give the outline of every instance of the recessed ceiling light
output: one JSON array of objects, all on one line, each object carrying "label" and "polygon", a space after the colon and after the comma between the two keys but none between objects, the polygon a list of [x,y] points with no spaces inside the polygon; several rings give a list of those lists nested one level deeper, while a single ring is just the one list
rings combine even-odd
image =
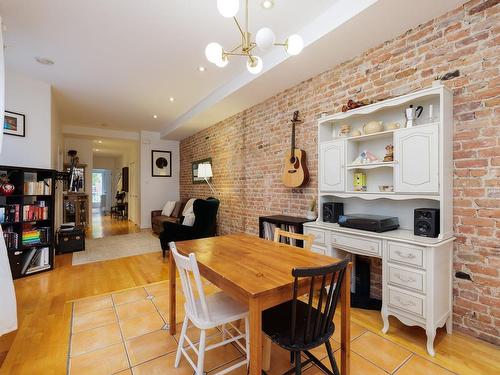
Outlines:
[{"label": "recessed ceiling light", "polygon": [[35,57],[35,60],[39,63],[43,65],[53,65],[54,63],[54,61],[50,59],[42,57]]},{"label": "recessed ceiling light", "polygon": [[203,72],[207,69],[205,67],[201,66],[199,66],[198,69],[200,72]]},{"label": "recessed ceiling light", "polygon": [[95,151],[98,152],[100,150],[96,148]]},{"label": "recessed ceiling light", "polygon": [[172,101],[176,100],[172,97],[170,97],[169,100],[170,102],[174,102]]},{"label": "recessed ceiling light", "polygon": [[102,144],[102,140],[100,140],[96,141],[100,144]]},{"label": "recessed ceiling light", "polygon": [[156,115],[153,115],[153,118],[156,119],[158,118],[158,115],[154,114]]},{"label": "recessed ceiling light", "polygon": [[271,9],[274,5],[274,1],[272,0],[264,0],[261,2],[261,6],[265,9]]}]

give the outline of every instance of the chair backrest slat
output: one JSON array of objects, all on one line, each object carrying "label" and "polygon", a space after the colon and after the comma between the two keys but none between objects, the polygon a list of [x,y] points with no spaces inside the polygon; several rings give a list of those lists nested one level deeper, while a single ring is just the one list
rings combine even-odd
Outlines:
[{"label": "chair backrest slat", "polygon": [[[293,298],[292,302],[291,339],[292,345],[296,343],[296,333],[298,330],[298,324],[305,324],[304,330],[303,343],[308,345],[313,344],[323,337],[331,326],[343,283],[348,281],[344,280],[345,270],[349,262],[349,256],[345,259],[334,264],[322,267],[304,268],[296,268],[291,272],[294,277]],[[305,322],[297,319],[297,303],[299,284],[304,282],[307,277],[310,282],[308,304],[305,317]],[[316,306],[314,304],[314,295],[316,285],[319,285],[319,295]],[[324,292],[329,280],[329,289],[328,293]],[[321,283],[319,281],[320,277]]]},{"label": "chair backrest slat", "polygon": [[274,242],[280,242],[282,236],[283,237],[290,239],[301,240],[303,241],[303,248],[307,250],[311,250],[314,239],[314,238],[311,234],[306,235],[297,233],[294,233],[282,230],[279,228],[275,228],[274,235]]},{"label": "chair backrest slat", "polygon": [[[198,266],[196,259],[195,254],[191,253],[188,258],[178,253],[178,251],[174,242],[170,242],[169,245],[171,253],[174,257],[177,268],[180,276],[183,292],[185,296],[188,307],[195,315],[199,319],[210,322],[210,313],[208,307]],[[199,305],[195,302],[197,301],[196,294],[198,295]],[[175,277],[175,275],[170,275],[170,277]]]}]

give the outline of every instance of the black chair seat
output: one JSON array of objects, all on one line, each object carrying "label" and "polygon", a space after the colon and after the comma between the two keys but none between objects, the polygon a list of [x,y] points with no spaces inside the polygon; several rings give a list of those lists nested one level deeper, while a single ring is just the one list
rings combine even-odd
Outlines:
[{"label": "black chair seat", "polygon": [[[262,317],[262,325],[264,333],[270,337],[272,341],[281,347],[290,351],[302,350],[310,350],[328,341],[335,329],[334,322],[329,322],[325,333],[320,335],[311,342],[311,334],[315,327],[314,325],[317,320],[318,310],[311,306],[311,314],[310,327],[308,337],[305,337],[307,322],[307,317],[309,306],[301,300],[297,300],[297,308],[296,312],[297,316],[297,322],[295,334],[295,343],[290,342],[292,338],[291,329],[292,301],[289,301],[264,311]],[[321,313],[321,322],[324,315]]]}]

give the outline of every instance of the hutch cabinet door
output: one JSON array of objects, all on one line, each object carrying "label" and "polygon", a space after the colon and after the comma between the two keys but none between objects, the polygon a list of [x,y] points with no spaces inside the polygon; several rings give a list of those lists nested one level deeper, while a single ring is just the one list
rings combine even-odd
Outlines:
[{"label": "hutch cabinet door", "polygon": [[395,143],[394,154],[396,163],[394,172],[395,180],[395,192],[410,193],[438,193],[439,189],[439,133],[438,124],[430,126],[417,126],[395,132]]},{"label": "hutch cabinet door", "polygon": [[344,151],[344,140],[336,140],[321,144],[320,149],[320,173],[319,182],[321,191],[345,191]]}]

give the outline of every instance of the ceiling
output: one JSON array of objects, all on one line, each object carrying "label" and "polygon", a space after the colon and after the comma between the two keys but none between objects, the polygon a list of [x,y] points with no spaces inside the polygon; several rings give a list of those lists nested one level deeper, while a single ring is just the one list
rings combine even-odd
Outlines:
[{"label": "ceiling", "polygon": [[[262,26],[272,27],[279,40],[285,40],[287,35],[298,32],[304,37],[306,47],[301,55],[289,58],[280,47],[263,56],[264,72],[256,77],[247,73],[244,60],[234,59],[222,70],[206,61],[204,51],[206,44],[216,40],[228,49],[240,42],[233,21],[218,15],[215,0],[0,0],[0,11],[7,29],[4,33],[7,66],[32,77],[52,83],[62,124],[125,130],[159,130],[165,138],[180,139],[263,100],[280,91],[331,67],[442,13],[464,2],[459,0],[421,0],[417,2],[410,0],[276,0],[273,10],[263,10],[259,0],[250,0],[250,30],[254,32]],[[45,57],[56,61],[53,66],[39,65],[33,57]],[[197,71],[200,65],[208,69],[204,72]]]}]

